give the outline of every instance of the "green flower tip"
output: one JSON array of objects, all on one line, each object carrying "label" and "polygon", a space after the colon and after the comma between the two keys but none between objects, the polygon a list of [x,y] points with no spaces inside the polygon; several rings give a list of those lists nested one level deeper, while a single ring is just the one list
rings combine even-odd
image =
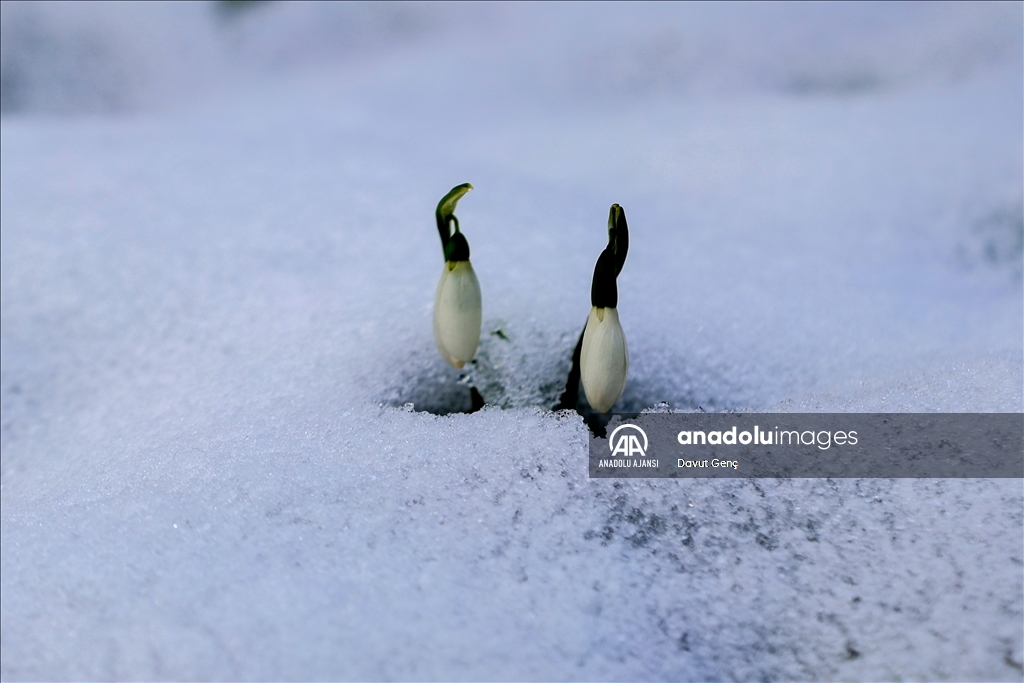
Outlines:
[{"label": "green flower tip", "polygon": [[437,226],[441,240],[445,260],[449,262],[469,261],[469,246],[467,241],[460,231],[458,220],[453,214],[457,203],[467,192],[473,188],[470,183],[464,183],[451,189],[439,202],[435,212]]},{"label": "green flower tip", "polygon": [[464,183],[451,189],[440,201],[436,210],[437,217],[446,216],[451,216],[454,212],[457,202],[470,190],[474,187],[469,183]]}]

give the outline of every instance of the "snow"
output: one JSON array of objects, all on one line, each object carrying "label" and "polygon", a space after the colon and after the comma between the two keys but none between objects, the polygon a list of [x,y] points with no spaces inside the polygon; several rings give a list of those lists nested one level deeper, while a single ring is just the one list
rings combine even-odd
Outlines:
[{"label": "snow", "polygon": [[[589,303],[591,273],[605,241],[608,206],[620,202],[630,222],[630,252],[617,286],[631,360],[622,411],[668,403],[673,410],[1021,412],[1024,408],[1021,5],[479,5],[469,6],[276,4],[232,13],[206,5],[3,5],[4,115],[1,122],[2,395],[2,679],[53,679],[593,679],[903,679],[1020,680],[1024,655],[1024,494],[1020,480],[588,480],[585,425],[575,413],[553,413]],[[434,348],[430,315],[442,256],[432,214],[439,197],[462,181],[475,185],[456,210],[483,290],[484,324],[477,366],[465,374],[447,366]],[[463,378],[491,404],[472,415]]]}]

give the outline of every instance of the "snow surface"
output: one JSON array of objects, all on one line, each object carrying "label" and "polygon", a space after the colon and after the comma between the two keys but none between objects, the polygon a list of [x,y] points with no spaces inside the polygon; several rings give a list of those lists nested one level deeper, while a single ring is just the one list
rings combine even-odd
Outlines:
[{"label": "snow surface", "polygon": [[[2,679],[362,679],[1021,680],[1024,657],[1024,495],[1021,480],[588,480],[585,425],[576,413],[553,413],[589,303],[590,274],[604,243],[608,205],[624,205],[632,244],[619,284],[619,310],[630,348],[630,378],[618,408],[692,410],[1021,412],[1024,408],[1022,5],[274,5],[231,11],[208,5],[4,5],[2,157],[2,346]],[[466,375],[446,366],[433,347],[430,310],[442,255],[431,212],[445,191],[466,180],[476,187],[457,207],[484,295],[484,333],[477,366]],[[491,405],[472,415],[463,378],[479,387]]]}]

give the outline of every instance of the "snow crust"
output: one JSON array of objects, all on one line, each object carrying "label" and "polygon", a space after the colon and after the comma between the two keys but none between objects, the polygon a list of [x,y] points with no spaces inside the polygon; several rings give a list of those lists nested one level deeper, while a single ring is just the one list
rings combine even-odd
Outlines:
[{"label": "snow crust", "polygon": [[[629,380],[617,410],[689,410],[1021,412],[1024,408],[1022,13],[1020,5],[424,6],[281,4],[229,13],[207,5],[4,5],[0,284],[2,426],[0,575],[3,679],[903,680],[1021,680],[1024,657],[1024,493],[1020,480],[589,481],[585,425],[576,413],[552,413],[589,308],[590,279],[613,201],[626,208],[632,247],[619,280],[619,312],[630,350]],[[484,324],[476,365],[458,372],[437,356],[430,319],[441,256],[432,209],[450,187],[468,180],[476,187],[457,207],[482,289]],[[490,404],[468,415],[470,383]]]}]

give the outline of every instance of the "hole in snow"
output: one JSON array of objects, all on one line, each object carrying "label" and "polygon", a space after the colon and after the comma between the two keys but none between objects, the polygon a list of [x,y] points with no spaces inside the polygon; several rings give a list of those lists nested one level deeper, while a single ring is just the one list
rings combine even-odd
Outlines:
[{"label": "hole in snow", "polygon": [[565,385],[577,336],[570,332],[555,333],[508,324],[502,320],[488,320],[483,326],[479,348],[473,362],[458,370],[444,363],[432,347],[417,356],[429,359],[419,367],[406,372],[384,402],[397,408],[412,402],[414,410],[440,415],[475,412],[483,403],[505,409],[525,407],[553,408],[558,402]]},{"label": "hole in snow", "polygon": [[435,415],[447,415],[455,413],[470,413],[482,407],[482,398],[475,402],[473,394],[474,390],[463,381],[464,373],[448,366],[439,358],[435,358],[417,371],[406,373],[389,394],[384,403],[393,407],[406,407],[419,412],[428,412]]},{"label": "hole in snow", "polygon": [[[579,330],[552,331],[530,328],[520,323],[510,324],[503,320],[488,320],[483,327],[480,346],[473,362],[460,369],[451,368],[441,359],[432,345],[415,354],[419,363],[396,379],[383,401],[387,406],[402,407],[411,404],[414,411],[443,415],[475,412],[484,404],[505,409],[535,407],[551,410],[558,404],[565,390],[574,348],[579,335]],[[691,364],[668,350],[639,346],[631,356],[631,367],[624,394],[612,410],[621,413],[637,413],[647,410],[719,410],[724,406],[706,391],[694,392],[694,377],[684,369]],[[592,411],[580,386],[575,408],[593,429],[600,430],[605,419]]]}]

